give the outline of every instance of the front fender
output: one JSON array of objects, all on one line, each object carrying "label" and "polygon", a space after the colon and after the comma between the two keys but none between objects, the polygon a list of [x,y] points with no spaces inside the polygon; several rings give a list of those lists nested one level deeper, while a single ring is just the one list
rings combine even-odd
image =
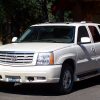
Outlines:
[{"label": "front fender", "polygon": [[58,64],[62,64],[65,60],[72,59],[74,61],[76,61],[76,55],[71,53],[70,54],[66,54],[59,57],[56,62]]}]

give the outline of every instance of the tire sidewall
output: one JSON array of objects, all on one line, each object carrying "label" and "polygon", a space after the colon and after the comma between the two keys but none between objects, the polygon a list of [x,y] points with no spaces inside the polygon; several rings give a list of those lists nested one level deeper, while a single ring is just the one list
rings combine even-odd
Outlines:
[{"label": "tire sidewall", "polygon": [[[74,79],[74,73],[70,65],[68,64],[65,65],[67,66],[63,68],[61,72],[59,84],[59,91],[60,93],[64,93],[65,94],[66,93],[67,94],[71,92],[73,87]],[[63,85],[63,80],[64,74],[68,71],[69,71],[71,75],[71,81],[70,85],[66,90]]]}]

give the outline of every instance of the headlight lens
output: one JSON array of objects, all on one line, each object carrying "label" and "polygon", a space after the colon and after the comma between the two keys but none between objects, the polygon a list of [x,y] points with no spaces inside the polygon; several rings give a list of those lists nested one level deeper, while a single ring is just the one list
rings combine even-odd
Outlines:
[{"label": "headlight lens", "polygon": [[54,64],[54,57],[53,53],[39,53],[37,60],[37,65],[50,65]]}]

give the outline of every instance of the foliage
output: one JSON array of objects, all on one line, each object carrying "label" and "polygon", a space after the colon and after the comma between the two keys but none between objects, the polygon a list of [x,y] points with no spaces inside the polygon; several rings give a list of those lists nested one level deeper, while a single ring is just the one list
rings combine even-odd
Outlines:
[{"label": "foliage", "polygon": [[[48,21],[48,20],[52,21],[50,20],[56,21],[56,18],[57,17],[58,18],[59,16],[57,15],[56,17],[54,16],[52,14],[51,10],[51,6],[54,4],[58,4],[59,2],[59,0],[0,0],[0,22],[4,20],[1,20],[7,18],[5,19],[9,20],[7,19],[12,20],[13,17],[16,17],[16,21],[17,20],[24,24],[30,24],[28,23],[32,24],[36,23],[43,22],[46,20]],[[66,13],[65,16],[66,18]]]},{"label": "foliage", "polygon": [[38,0],[3,0],[3,5],[6,12],[6,17],[11,20],[12,20],[12,17],[16,17],[16,20],[18,20],[22,22],[24,25],[25,23],[24,22],[28,23],[26,22],[29,21],[35,23],[39,20],[38,19],[39,14],[40,14],[38,5],[36,1]]},{"label": "foliage", "polygon": [[[57,12],[56,16],[52,15],[51,6],[54,4],[58,4],[60,0],[0,0],[0,21],[1,25],[4,21],[11,21],[12,23],[15,22],[15,19],[18,25],[19,23],[19,26],[24,26],[24,29],[28,26],[32,24],[43,22],[48,21],[57,21],[58,18],[59,20],[59,15],[62,16],[61,13],[62,12]],[[64,19],[67,20],[68,20],[68,17],[70,13],[68,12],[67,11],[64,15]]]},{"label": "foliage", "polygon": [[[61,8],[59,9],[60,2],[62,0],[0,0],[0,36],[2,32],[3,39],[4,39],[6,38],[4,37],[10,36],[10,40],[11,39],[15,34],[19,36],[16,37],[19,37],[22,32],[29,26],[32,24],[44,22],[48,21],[52,22],[63,21],[68,21],[73,20],[69,18],[71,14],[71,11],[61,10]],[[55,13],[53,14],[52,6],[54,5],[55,8],[56,6],[56,11],[54,11]],[[8,42],[6,41],[10,41],[8,40],[3,40],[5,44],[6,43]],[[57,7],[58,5],[59,7]]]},{"label": "foliage", "polygon": [[0,23],[2,23],[5,16],[5,12],[1,4],[0,7]]}]

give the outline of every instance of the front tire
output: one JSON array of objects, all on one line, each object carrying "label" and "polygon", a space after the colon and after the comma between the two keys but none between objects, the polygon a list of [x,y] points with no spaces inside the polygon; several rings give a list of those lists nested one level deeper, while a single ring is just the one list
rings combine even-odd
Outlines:
[{"label": "front tire", "polygon": [[67,94],[71,92],[73,87],[74,79],[74,73],[71,66],[68,64],[65,65],[67,66],[63,68],[61,73],[60,80],[58,86],[59,92],[63,94]]}]

